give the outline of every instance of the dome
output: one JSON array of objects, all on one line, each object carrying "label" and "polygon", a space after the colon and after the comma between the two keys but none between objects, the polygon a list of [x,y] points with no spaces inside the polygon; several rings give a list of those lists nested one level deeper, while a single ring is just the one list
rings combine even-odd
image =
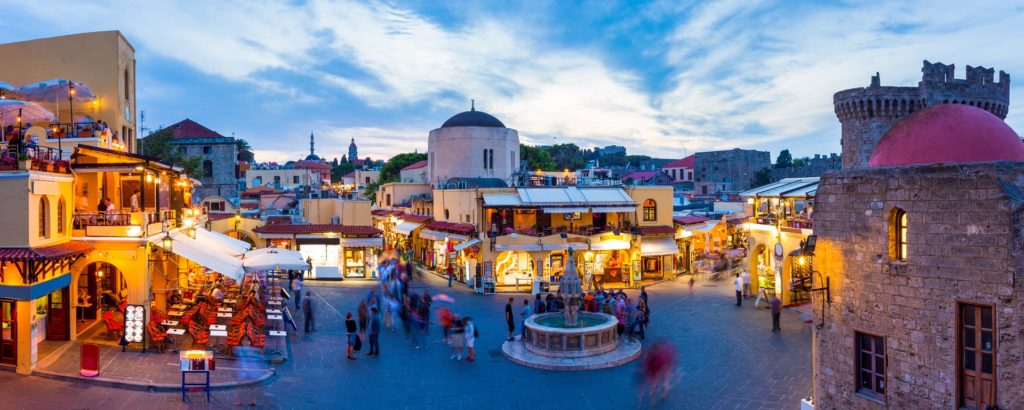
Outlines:
[{"label": "dome", "polygon": [[986,110],[963,104],[941,104],[913,113],[898,123],[884,135],[874,150],[868,162],[868,167],[881,167],[944,163],[966,163],[996,161],[1024,161],[1024,144],[1016,132],[1003,121]]},{"label": "dome", "polygon": [[472,110],[456,114],[443,123],[441,128],[462,127],[474,126],[477,127],[482,127],[505,128],[505,125],[495,117],[484,112],[471,109]]},{"label": "dome", "polygon": [[306,161],[318,161],[322,160],[318,156],[314,154],[309,154],[311,155],[307,155],[305,158]]}]

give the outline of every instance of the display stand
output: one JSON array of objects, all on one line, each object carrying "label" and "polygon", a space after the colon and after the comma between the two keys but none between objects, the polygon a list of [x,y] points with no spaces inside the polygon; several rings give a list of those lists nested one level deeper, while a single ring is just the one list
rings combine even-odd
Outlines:
[{"label": "display stand", "polygon": [[[186,393],[196,391],[205,391],[206,395],[206,399],[209,404],[210,400],[210,370],[185,370],[181,371],[182,377],[181,391],[182,393],[182,400],[186,402],[190,402]],[[202,382],[192,382],[187,379],[189,374],[199,374],[203,375]]]},{"label": "display stand", "polygon": [[[194,351],[183,351],[179,353],[180,369],[182,375],[181,384],[182,400],[188,402],[188,397],[187,393],[197,391],[205,391],[208,404],[210,401],[210,371],[215,369],[215,362],[213,359],[213,352],[207,351],[196,350]],[[191,374],[202,374],[201,382],[190,381],[188,376]]]},{"label": "display stand", "polygon": [[482,290],[483,294],[494,294],[496,290],[495,284],[495,280],[485,279],[483,281],[483,285]]}]

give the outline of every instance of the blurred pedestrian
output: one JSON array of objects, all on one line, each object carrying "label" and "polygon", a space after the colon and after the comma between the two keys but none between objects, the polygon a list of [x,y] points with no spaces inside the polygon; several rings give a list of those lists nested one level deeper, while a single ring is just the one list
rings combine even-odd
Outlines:
[{"label": "blurred pedestrian", "polygon": [[448,265],[447,269],[448,281],[448,287],[451,288],[453,284],[454,272],[452,265]]},{"label": "blurred pedestrian", "polygon": [[[232,348],[232,353],[235,359],[236,373],[237,379],[241,381],[254,381],[263,375],[265,371],[263,367],[265,360],[262,355],[262,350],[251,346],[244,346],[240,345]],[[235,406],[242,406],[247,397],[249,406],[257,406],[257,399],[260,395],[260,383],[253,383],[250,388],[242,387],[237,388]]]},{"label": "blurred pedestrian", "polygon": [[478,335],[475,324],[472,321],[471,317],[466,317],[464,320],[465,343],[468,350],[467,362],[471,362],[475,361],[475,340]]},{"label": "blurred pedestrian", "polygon": [[523,307],[520,314],[521,316],[521,329],[522,327],[520,339],[524,341],[525,331],[525,322],[532,314],[530,303],[528,299],[523,299]]},{"label": "blurred pedestrian", "polygon": [[358,326],[361,337],[365,338],[366,334],[366,329],[368,324],[369,314],[369,310],[367,301],[368,300],[364,299],[360,301],[357,310]]},{"label": "blurred pedestrian", "polygon": [[[649,405],[653,408],[655,399],[664,399],[668,397],[674,372],[676,359],[675,349],[665,341],[659,341],[652,345],[644,355],[641,364],[641,384],[638,389],[638,398],[642,404],[645,398],[649,397],[650,401]],[[659,388],[661,391],[659,396]]]},{"label": "blurred pedestrian", "polygon": [[772,332],[781,332],[780,323],[780,319],[782,308],[782,302],[777,295],[773,295],[770,304],[770,309],[772,317]]},{"label": "blurred pedestrian", "polygon": [[347,312],[345,318],[345,322],[347,341],[347,358],[351,360],[355,360],[354,354],[357,335],[357,325],[355,320],[354,320],[351,312]]},{"label": "blurred pedestrian", "polygon": [[368,322],[369,338],[368,336],[369,349],[368,356],[379,357],[379,335],[381,326],[379,314],[376,308],[371,308]]},{"label": "blurred pedestrian", "polygon": [[746,298],[751,296],[751,279],[749,274],[747,271],[743,271],[741,276],[743,283],[743,296]]},{"label": "blurred pedestrian", "polygon": [[451,355],[450,359],[457,360],[462,360],[463,345],[465,336],[464,333],[464,328],[462,323],[462,319],[456,316],[452,321],[451,328],[449,331],[448,341],[451,349]]},{"label": "blurred pedestrian", "polygon": [[514,336],[513,336],[515,328],[514,321],[512,304],[514,299],[513,297],[509,297],[508,302],[505,307],[505,319],[507,323],[508,333],[508,341],[514,341]]},{"label": "blurred pedestrian", "polygon": [[546,305],[542,299],[541,300],[541,295],[539,293],[535,295],[535,300],[534,304],[533,311],[538,314],[545,313],[546,311]]},{"label": "blurred pedestrian", "polygon": [[739,307],[742,305],[743,289],[743,284],[742,279],[739,274],[736,274],[734,282],[734,285],[736,297],[736,304],[735,306]]},{"label": "blurred pedestrian", "polygon": [[292,285],[294,289],[295,305],[295,309],[300,310],[301,308],[300,304],[301,300],[301,296],[302,284],[299,276],[292,280],[294,281]]},{"label": "blurred pedestrian", "polygon": [[316,330],[314,311],[314,304],[312,301],[313,292],[308,292],[304,299],[302,303],[303,312],[304,316],[304,333],[310,333]]}]

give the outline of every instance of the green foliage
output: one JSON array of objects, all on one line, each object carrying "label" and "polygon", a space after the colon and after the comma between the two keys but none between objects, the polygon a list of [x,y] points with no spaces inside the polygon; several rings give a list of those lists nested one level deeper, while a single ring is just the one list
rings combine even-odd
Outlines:
[{"label": "green foliage", "polygon": [[788,149],[783,149],[785,150],[780,151],[775,164],[775,168],[784,168],[793,166],[793,159],[791,154]]},{"label": "green foliage", "polygon": [[240,138],[236,138],[235,142],[237,149],[238,155],[238,159],[242,161],[251,162],[255,162],[254,152],[250,144],[245,140]]},{"label": "green foliage", "polygon": [[203,176],[202,163],[201,157],[187,157],[179,153],[176,148],[170,144],[173,134],[173,130],[166,128],[155,132],[142,139],[143,149],[143,154],[147,156],[157,158],[159,161],[169,165],[178,165],[183,167],[186,174],[194,178],[199,178]]},{"label": "green foliage", "polygon": [[526,161],[526,166],[528,170],[535,170],[539,169],[547,171],[555,171],[559,169],[549,152],[538,147],[536,147],[520,144],[520,159]]},{"label": "green foliage", "polygon": [[379,181],[372,181],[364,187],[363,195],[373,203],[376,203],[376,193],[382,183]]},{"label": "green foliage", "polygon": [[332,168],[331,175],[331,181],[336,183],[341,181],[343,176],[355,170],[355,167],[352,163],[346,162],[335,163]]},{"label": "green foliage", "polygon": [[759,187],[771,183],[771,179],[770,172],[769,168],[764,168],[761,170],[756,172],[753,177],[751,183],[751,187]]},{"label": "green foliage", "polygon": [[395,182],[400,180],[400,170],[405,167],[417,162],[422,161],[427,159],[427,153],[403,153],[393,157],[386,162],[381,169],[380,174],[380,179],[381,183]]},{"label": "green foliage", "polygon": [[798,167],[809,166],[811,162],[810,163],[811,159],[810,157],[800,157],[802,158],[797,158],[793,160],[792,166],[794,167]]}]

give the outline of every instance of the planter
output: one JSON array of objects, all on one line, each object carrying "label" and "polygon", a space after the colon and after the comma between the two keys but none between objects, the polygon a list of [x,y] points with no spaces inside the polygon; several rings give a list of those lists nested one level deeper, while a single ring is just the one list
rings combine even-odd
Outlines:
[{"label": "planter", "polygon": [[0,171],[15,170],[17,169],[17,165],[14,163],[0,163]]},{"label": "planter", "polygon": [[18,161],[19,167],[19,169],[24,170],[30,170],[32,165],[32,161],[31,159],[28,159],[24,160],[20,160]]}]

